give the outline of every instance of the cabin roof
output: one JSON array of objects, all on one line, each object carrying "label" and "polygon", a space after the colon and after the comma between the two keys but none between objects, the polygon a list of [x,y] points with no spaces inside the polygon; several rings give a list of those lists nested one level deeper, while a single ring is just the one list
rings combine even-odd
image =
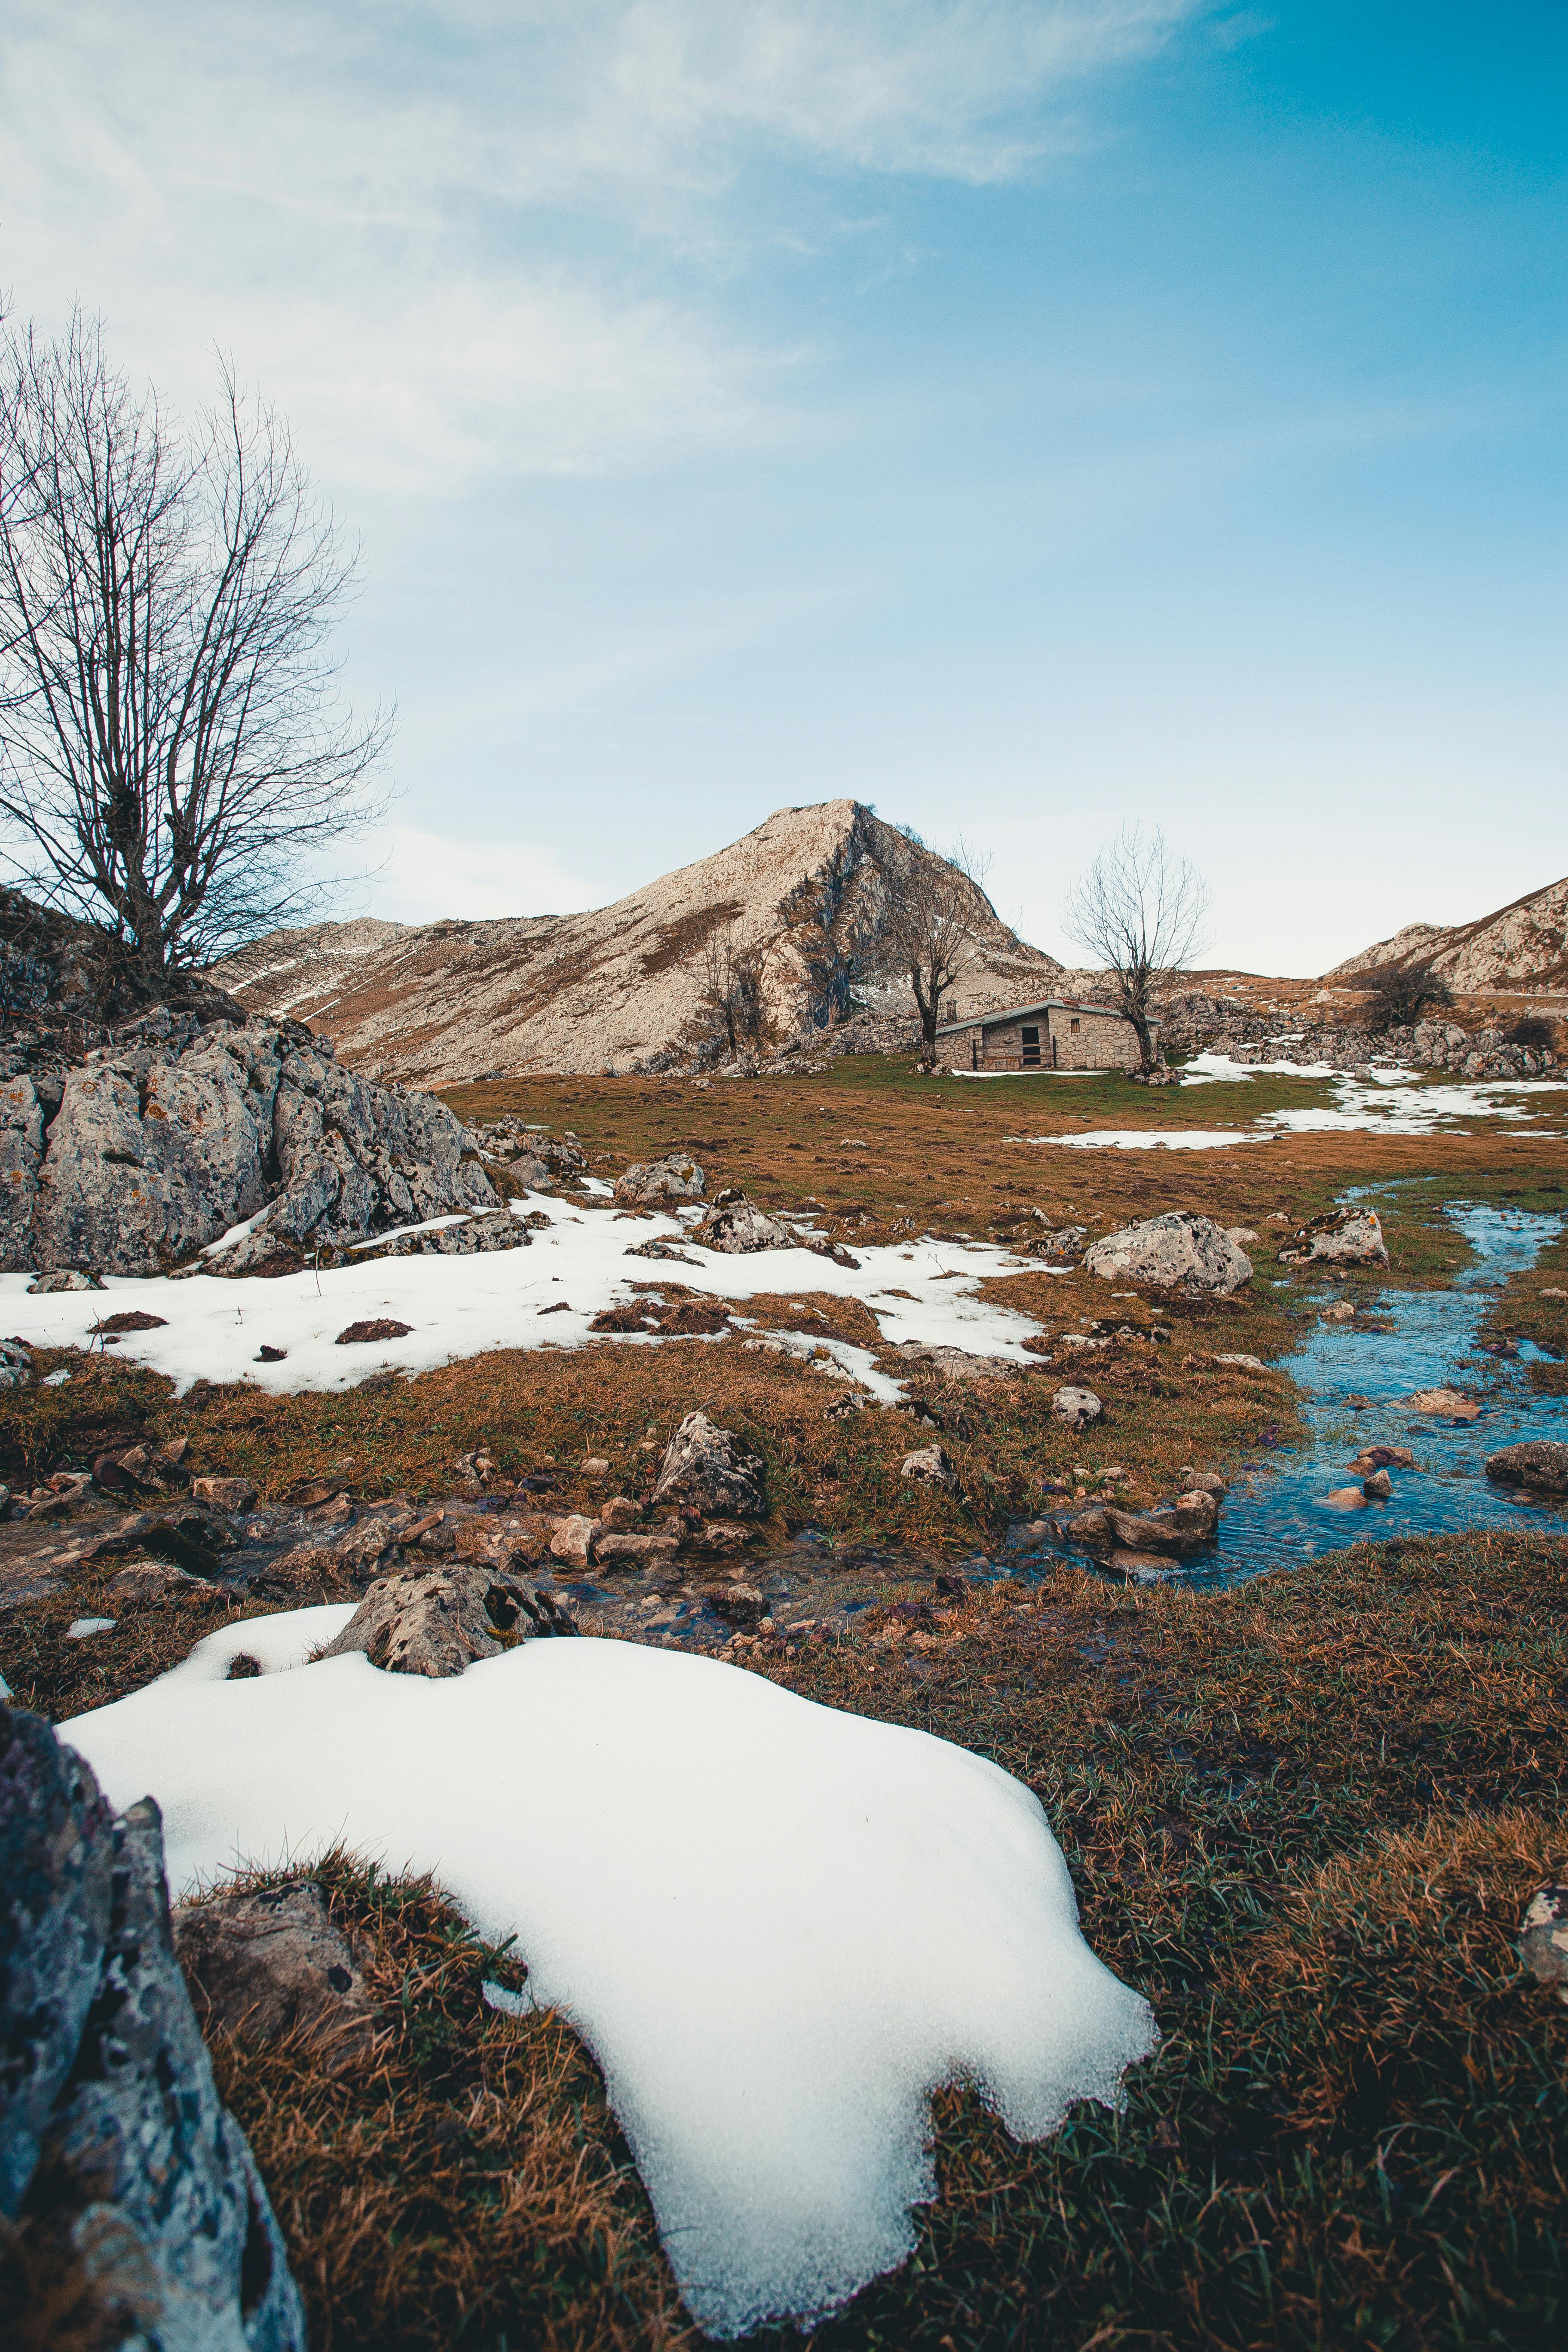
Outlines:
[{"label": "cabin roof", "polygon": [[[952,1034],[979,1027],[983,1030],[1033,1015],[1060,1011],[1125,1022],[1127,1016],[1113,1007],[1059,998],[1049,999],[998,1010],[938,1024],[937,1034]],[[1151,1029],[1160,1026],[1158,1019],[1152,1016],[1150,1023]]]}]

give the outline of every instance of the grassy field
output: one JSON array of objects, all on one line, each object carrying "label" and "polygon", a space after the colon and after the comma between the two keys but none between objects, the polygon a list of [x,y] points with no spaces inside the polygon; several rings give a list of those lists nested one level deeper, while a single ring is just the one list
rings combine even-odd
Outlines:
[{"label": "grassy field", "polygon": [[[1085,2107],[1047,2144],[1019,2149],[963,2089],[937,2100],[938,2202],[922,2216],[918,2254],[811,2339],[830,2347],[1454,2347],[1545,2343],[1568,2314],[1568,2009],[1522,1972],[1512,1943],[1528,1895],[1568,1866],[1563,1782],[1568,1659],[1568,1553],[1560,1542],[1491,1537],[1360,1547],[1227,1595],[1121,1591],[1067,1567],[1037,1590],[994,1586],[920,1621],[869,1612],[850,1641],[752,1664],[816,1700],[927,1729],[989,1756],[1037,1790],[1068,1858],[1094,1948],[1153,2001],[1164,2040],[1117,2116]],[[1008,1234],[1030,1209],[1095,1230],[1174,1207],[1255,1228],[1257,1280],[1237,1301],[1159,1309],[1172,1343],[1097,1363],[1109,1423],[1090,1443],[1053,1422],[1050,1379],[931,1392],[961,1485],[952,1498],[899,1479],[910,1423],[898,1412],[828,1420],[822,1381],[729,1340],[496,1353],[387,1387],[294,1398],[168,1384],[109,1358],[75,1361],[69,1386],[0,1394],[0,1478],[39,1475],[134,1433],[187,1436],[193,1469],[247,1474],[268,1493],[328,1471],[366,1494],[445,1492],[457,1456],[484,1444],[511,1473],[554,1469],[561,1508],[647,1490],[664,1438],[695,1403],[745,1432],[768,1461],[775,1539],[808,1519],[845,1540],[914,1546],[935,1563],[990,1545],[1052,1479],[1124,1465],[1135,1500],[1154,1498],[1187,1461],[1226,1470],[1291,1439],[1295,1398],[1283,1374],[1215,1366],[1215,1351],[1287,1355],[1316,1301],[1268,1244],[1352,1187],[1372,1188],[1402,1284],[1445,1284],[1466,1259],[1444,1203],[1460,1198],[1563,1212],[1563,1139],[1484,1125],[1435,1138],[1317,1133],[1205,1153],[1072,1151],[1016,1138],[1134,1126],[1228,1127],[1321,1098],[1314,1081],[1150,1093],[1112,1078],[966,1085],[914,1078],[901,1064],[848,1065],[795,1080],[542,1080],[454,1095],[466,1118],[516,1112],[576,1133],[598,1174],[678,1145],[773,1209],[815,1201],[847,1244],[913,1231]],[[556,2019],[510,2022],[479,2004],[487,1959],[432,1887],[387,1885],[340,1856],[324,1872],[336,1912],[365,1939],[387,2026],[374,2064],[327,2082],[304,2050],[218,2048],[219,2069],[274,2190],[321,2347],[673,2347],[692,2342],[592,2063]],[[68,1618],[96,1610],[89,1578],[5,1621],[0,1661],[18,1699],[58,1718],[145,1681],[230,1613],[219,1600],[130,1612],[111,1638],[67,1644]],[[1568,1349],[1568,1244],[1494,1300],[1494,1331]],[[1050,1331],[1104,1305],[1104,1285],[1029,1269],[996,1286]],[[874,1342],[864,1308],[802,1292],[751,1302],[766,1321]],[[1561,1360],[1531,1375],[1560,1390]]]}]

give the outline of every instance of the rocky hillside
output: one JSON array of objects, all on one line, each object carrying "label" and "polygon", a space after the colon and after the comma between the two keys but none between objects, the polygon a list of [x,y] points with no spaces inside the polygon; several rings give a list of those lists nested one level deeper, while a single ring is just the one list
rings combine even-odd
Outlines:
[{"label": "rocky hillside", "polygon": [[1337,966],[1324,977],[1330,982],[1367,982],[1382,971],[1429,962],[1458,994],[1473,994],[1497,991],[1556,991],[1568,987],[1568,877],[1469,924],[1449,927],[1413,924]]},{"label": "rocky hillside", "polygon": [[[596,1072],[689,1063],[719,1051],[711,1015],[703,1006],[712,951],[722,945],[755,964],[763,1050],[775,1054],[820,1041],[855,1011],[887,1028],[913,1014],[907,987],[886,970],[887,908],[917,868],[942,861],[850,798],[777,813],[726,850],[666,875],[608,907],[584,913],[404,926],[368,920],[278,931],[214,974],[256,1014],[301,1020],[335,1039],[341,1059],[368,1074],[430,1086],[530,1071]],[[973,892],[977,959],[954,994],[960,1013],[1013,1003],[1061,983],[1060,965],[1017,938],[978,889]]]}]

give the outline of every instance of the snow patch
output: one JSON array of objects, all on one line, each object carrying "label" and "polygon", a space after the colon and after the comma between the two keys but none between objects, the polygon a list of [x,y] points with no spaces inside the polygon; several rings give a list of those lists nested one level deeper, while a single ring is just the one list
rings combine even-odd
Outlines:
[{"label": "snow patch", "polygon": [[[170,1885],[181,1891],[239,1864],[296,1864],[338,1841],[393,1869],[432,1870],[480,1935],[515,1938],[535,2001],[562,2008],[595,2053],[645,2181],[680,2291],[700,2326],[728,2339],[776,2315],[810,2318],[904,2260],[915,2241],[910,2209],[934,2195],[928,2099],[943,2082],[973,2081],[1019,2139],[1048,2134],[1077,2099],[1117,2102],[1122,2073],[1157,2041],[1148,2004],[1105,1969],[1080,1937],[1071,1879],[1036,1796],[993,1763],[922,1733],[825,1708],[721,1662],[607,1640],[532,1641],[447,1681],[385,1674],[357,1654],[305,1664],[352,1613],[341,1605],[252,1620],[213,1635],[158,1683],[62,1726],[118,1810],[152,1792],[163,1809]],[[224,1679],[241,1651],[261,1663],[261,1675]]]}]

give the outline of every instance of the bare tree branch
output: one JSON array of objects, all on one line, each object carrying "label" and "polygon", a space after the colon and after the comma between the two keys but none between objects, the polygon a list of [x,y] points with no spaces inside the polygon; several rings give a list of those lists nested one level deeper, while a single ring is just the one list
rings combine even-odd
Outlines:
[{"label": "bare tree branch", "polygon": [[1146,840],[1137,826],[1124,829],[1098,857],[1063,906],[1064,926],[1091,959],[1110,975],[1118,1008],[1135,1028],[1144,1072],[1155,1068],[1157,1057],[1151,1024],[1155,997],[1190,962],[1202,943],[1209,903],[1208,888],[1188,863],[1174,859],[1158,828]]},{"label": "bare tree branch", "polygon": [[942,1000],[979,953],[975,932],[984,922],[997,919],[983,886],[987,865],[961,839],[947,860],[934,855],[910,828],[900,828],[915,854],[897,880],[885,929],[890,961],[908,979],[920,1014],[922,1034],[921,1062],[927,1071],[936,1066],[936,1033]]},{"label": "bare tree branch", "polygon": [[763,996],[763,954],[759,946],[742,947],[732,921],[709,937],[702,954],[700,1005],[715,1041],[721,1041],[727,1060],[735,1061],[747,1047],[756,1048],[765,1042],[767,1026]]},{"label": "bare tree branch", "polygon": [[339,708],[328,639],[352,588],[357,556],[343,551],[275,411],[242,394],[226,365],[218,400],[192,436],[179,433],[151,392],[138,398],[105,356],[99,327],[77,315],[58,343],[10,332],[0,345],[0,855],[26,888],[108,925],[152,971],[205,961],[306,911],[321,894],[312,864],[321,851],[380,813],[368,780],[390,737],[390,714],[360,724]]}]

